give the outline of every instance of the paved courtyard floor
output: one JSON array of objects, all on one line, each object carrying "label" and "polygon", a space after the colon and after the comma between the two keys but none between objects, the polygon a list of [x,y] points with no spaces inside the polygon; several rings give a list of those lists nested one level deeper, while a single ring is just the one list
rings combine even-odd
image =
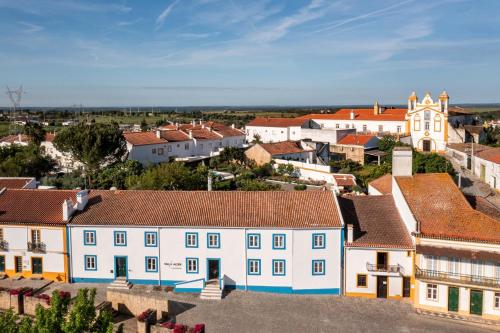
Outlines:
[{"label": "paved courtyard floor", "polygon": [[[197,323],[206,323],[207,332],[305,332],[310,333],[315,332],[406,332],[493,332],[494,328],[474,326],[460,322],[443,319],[437,319],[416,314],[410,304],[397,301],[329,296],[283,295],[234,291],[221,301],[200,300],[197,294],[168,294],[172,314],[178,323],[185,324],[192,326]],[[130,319],[123,322],[127,332],[135,332],[135,319]]]}]

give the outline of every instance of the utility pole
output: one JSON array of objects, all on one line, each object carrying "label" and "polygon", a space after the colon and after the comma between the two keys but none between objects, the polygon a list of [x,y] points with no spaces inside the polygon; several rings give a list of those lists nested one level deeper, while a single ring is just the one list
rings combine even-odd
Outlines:
[{"label": "utility pole", "polygon": [[23,88],[22,84],[17,90],[11,90],[8,85],[7,88],[7,92],[6,92],[12,104],[11,115],[11,120],[9,126],[9,134],[15,134],[17,133],[13,133],[14,129],[14,124],[17,113],[16,113],[19,108],[21,103],[22,95],[25,93],[23,89]]}]

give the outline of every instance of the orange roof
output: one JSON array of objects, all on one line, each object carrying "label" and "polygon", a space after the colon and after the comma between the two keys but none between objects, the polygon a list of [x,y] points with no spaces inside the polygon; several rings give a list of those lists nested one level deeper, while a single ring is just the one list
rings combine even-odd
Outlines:
[{"label": "orange roof", "polygon": [[45,137],[45,141],[49,142],[53,142],[53,141],[55,138],[55,134],[53,133],[46,133]]},{"label": "orange roof", "polygon": [[204,227],[255,228],[309,228],[316,229],[341,227],[341,222],[332,192],[326,191],[265,191],[261,192],[241,191],[129,191],[91,191],[87,207],[72,218],[71,224],[86,225],[128,225]]},{"label": "orange roof", "polygon": [[130,133],[124,133],[125,140],[129,143],[133,145],[143,145],[160,144],[168,142],[164,139],[156,137],[156,133],[152,132],[132,132]]},{"label": "orange roof", "polygon": [[193,137],[199,140],[220,140],[222,137],[215,132],[210,130],[206,128],[199,128],[201,129],[185,130],[188,134],[190,130],[191,132]]},{"label": "orange roof", "polygon": [[421,236],[431,238],[500,243],[500,223],[486,215],[473,209],[448,174],[443,173],[417,174],[407,177],[399,176],[395,178],[412,212],[420,226]]},{"label": "orange roof", "polygon": [[500,164],[500,147],[495,147],[497,148],[493,148],[481,151],[476,153],[475,156],[482,159],[493,162],[493,163]]},{"label": "orange roof", "polygon": [[62,207],[64,200],[70,199],[76,204],[76,195],[78,191],[74,190],[54,190],[8,189],[0,195],[0,223],[7,224],[25,223],[28,224],[66,224],[63,220]]},{"label": "orange roof", "polygon": [[21,142],[29,142],[30,140],[30,138],[26,135],[22,134],[20,135],[10,135],[0,138],[0,142],[13,143],[18,142],[21,137]]},{"label": "orange roof", "polygon": [[292,141],[282,141],[284,142],[268,143],[262,143],[257,145],[259,145],[265,150],[272,155],[276,155],[296,153],[302,153],[306,151],[300,145],[300,143]]},{"label": "orange roof", "polygon": [[261,117],[257,117],[248,123],[246,126],[252,126],[275,127],[282,127],[301,126],[305,123],[307,119],[303,119],[302,117],[296,118],[277,118]]},{"label": "orange roof", "polygon": [[353,111],[355,115],[354,120],[364,120],[371,121],[369,120],[380,121],[404,121],[407,113],[407,109],[386,109],[382,111],[382,113],[374,115],[373,109],[339,109],[336,113],[332,114],[311,114],[299,117],[299,119],[305,119],[332,120],[351,120],[351,112]]},{"label": "orange roof", "polygon": [[27,177],[26,178],[16,177],[0,177],[0,191],[2,188],[13,189],[21,189],[23,188],[35,178],[31,178]]},{"label": "orange roof", "polygon": [[334,178],[338,186],[354,186],[356,185],[355,178],[353,175],[333,175]]},{"label": "orange roof", "polygon": [[190,140],[189,135],[179,130],[165,130],[160,132],[160,134],[161,138],[166,140],[169,142],[189,141]]},{"label": "orange roof", "polygon": [[370,135],[364,135],[348,134],[342,138],[337,142],[338,144],[349,145],[359,145],[363,146],[370,142],[372,139],[376,138],[376,136]]},{"label": "orange roof", "polygon": [[370,182],[369,181],[369,185],[373,187],[377,190],[382,194],[391,194],[392,192],[392,175],[390,174],[386,174],[382,176]]}]

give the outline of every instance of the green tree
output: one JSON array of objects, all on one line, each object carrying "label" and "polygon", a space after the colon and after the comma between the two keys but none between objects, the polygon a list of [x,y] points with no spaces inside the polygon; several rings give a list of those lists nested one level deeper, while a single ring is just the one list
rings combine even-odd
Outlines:
[{"label": "green tree", "polygon": [[257,144],[258,144],[262,143],[261,136],[258,134],[254,134],[254,139],[253,137],[252,143]]},{"label": "green tree", "polygon": [[251,179],[241,179],[236,182],[237,190],[246,191],[274,191],[281,190],[281,186],[277,184],[268,183],[264,181],[257,180]]},{"label": "green tree", "polygon": [[31,142],[37,146],[40,146],[41,142],[44,141],[46,133],[45,129],[38,123],[27,123],[24,127],[24,134],[28,136],[30,138]]},{"label": "green tree", "polygon": [[19,317],[18,315],[14,313],[12,309],[10,309],[4,312],[0,312],[0,331],[6,333],[17,333],[18,331],[18,326],[17,322],[19,321]]},{"label": "green tree", "polygon": [[145,119],[144,118],[141,120],[140,127],[142,132],[144,132],[148,130],[148,125]]},{"label": "green tree", "polygon": [[207,188],[208,176],[208,170],[205,166],[200,165],[194,170],[189,168],[184,164],[180,162],[172,162],[168,163],[163,163],[148,169],[140,175],[136,175],[128,177],[125,183],[127,189],[139,189],[162,190],[204,190]]},{"label": "green tree", "polygon": [[55,167],[55,162],[49,157],[43,155],[39,147],[31,143],[29,146],[12,145],[7,147],[0,147],[0,176],[9,177],[26,177],[26,176],[38,178],[49,173]]},{"label": "green tree", "polygon": [[68,127],[59,132],[54,141],[56,148],[62,151],[71,153],[74,158],[82,163],[85,167],[86,171],[92,175],[104,165],[114,163],[122,159],[126,151],[126,144],[122,133],[117,123],[107,124],[96,123],[90,125],[84,124]]},{"label": "green tree", "polygon": [[129,160],[122,162],[118,162],[112,165],[104,167],[96,176],[92,184],[92,188],[99,189],[110,189],[111,187],[115,187],[118,189],[125,189],[126,185],[126,178],[133,176],[139,176],[143,171],[143,167],[141,163],[137,161],[133,160]]},{"label": "green tree", "polygon": [[448,173],[453,176],[455,173],[453,166],[446,158],[435,153],[424,154],[414,151],[413,158],[413,173]]}]

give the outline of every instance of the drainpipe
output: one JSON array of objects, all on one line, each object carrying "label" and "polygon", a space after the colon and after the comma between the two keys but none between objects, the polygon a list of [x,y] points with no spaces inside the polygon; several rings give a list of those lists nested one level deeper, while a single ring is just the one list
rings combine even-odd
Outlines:
[{"label": "drainpipe", "polygon": [[161,262],[161,250],[160,233],[160,229],[161,228],[157,227],[157,235],[158,253],[158,279],[159,277],[158,285],[161,286],[161,267],[162,269]]},{"label": "drainpipe", "polygon": [[248,239],[247,232],[247,228],[245,228],[245,238],[244,242],[245,254],[245,291],[248,291],[248,269],[247,264],[248,266],[247,253],[248,248],[247,250],[248,244],[247,246]]},{"label": "drainpipe", "polygon": [[66,248],[67,258],[64,260],[67,260],[68,264],[68,283],[72,283],[72,256],[70,255],[71,243],[70,245],[71,239],[71,228],[68,226],[66,226],[67,230],[66,231],[66,242],[67,250]]}]

